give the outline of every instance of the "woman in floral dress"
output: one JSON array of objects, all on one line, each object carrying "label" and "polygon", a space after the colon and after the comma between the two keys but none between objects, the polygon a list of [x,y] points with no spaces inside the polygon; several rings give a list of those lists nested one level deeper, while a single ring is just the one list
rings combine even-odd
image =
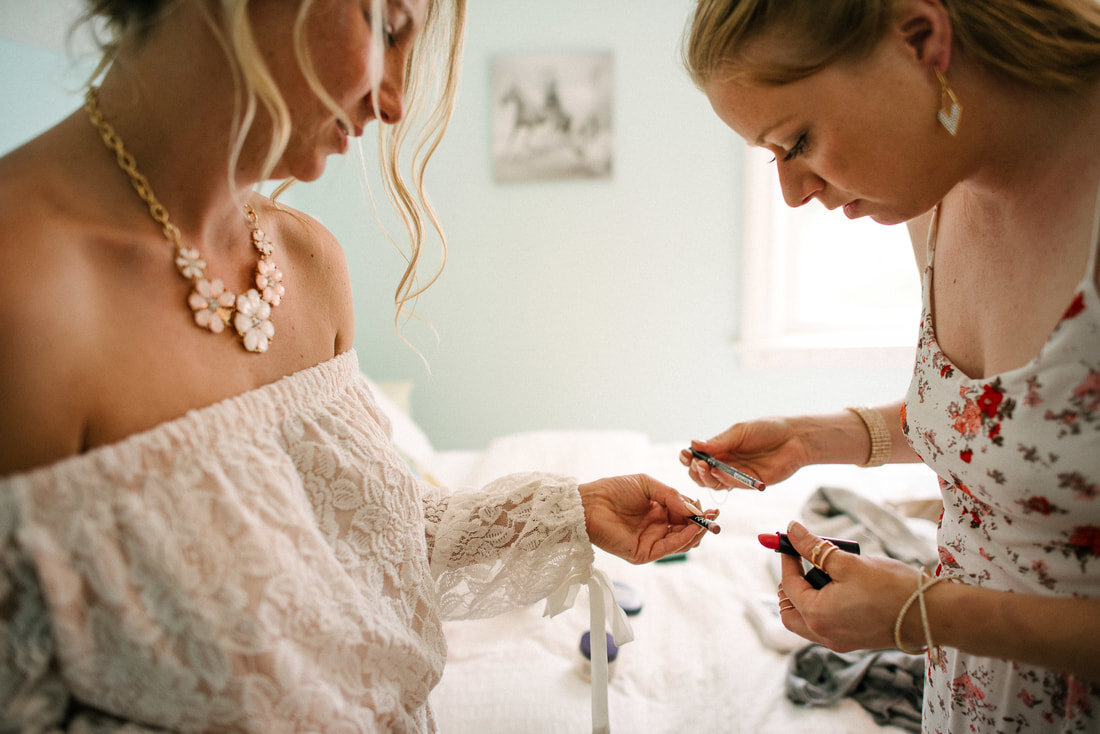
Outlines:
[{"label": "woman in floral dress", "polygon": [[[772,150],[785,199],[793,207],[818,199],[826,207],[887,224],[908,222],[924,291],[914,372],[905,400],[893,405],[739,423],[696,447],[774,484],[808,464],[924,461],[939,475],[943,496],[938,565],[931,579],[898,562],[837,553],[795,522],[790,538],[803,557],[825,568],[834,581],[818,591],[803,579],[800,559],[785,557],[778,602],[785,626],[835,650],[930,647],[923,724],[927,732],[1100,731],[1100,234],[1100,5],[1093,0],[841,0],[827,3],[776,3],[763,0],[699,0],[685,48],[687,67],[721,119],[748,143]],[[733,482],[685,453],[691,476],[703,486],[726,487]],[[850,288],[876,276],[873,263],[854,263]]]}]

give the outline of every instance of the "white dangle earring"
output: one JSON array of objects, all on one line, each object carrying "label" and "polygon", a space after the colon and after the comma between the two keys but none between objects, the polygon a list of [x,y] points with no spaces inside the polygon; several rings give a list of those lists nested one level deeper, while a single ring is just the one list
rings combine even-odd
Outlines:
[{"label": "white dangle earring", "polygon": [[950,135],[956,136],[962,111],[962,107],[954,93],[949,86],[944,76],[938,69],[933,69],[941,87],[941,97],[940,108],[937,113],[937,118],[940,124],[947,130]]}]

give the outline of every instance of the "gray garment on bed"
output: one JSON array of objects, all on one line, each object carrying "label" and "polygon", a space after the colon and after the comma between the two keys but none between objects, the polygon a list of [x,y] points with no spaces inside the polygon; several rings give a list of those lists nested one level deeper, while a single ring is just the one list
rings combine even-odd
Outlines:
[{"label": "gray garment on bed", "polygon": [[921,525],[927,530],[927,535],[922,537],[914,532],[913,527],[894,511],[851,490],[834,487],[819,487],[807,500],[803,507],[803,515],[808,527],[819,535],[831,535],[855,540],[860,543],[862,555],[885,555],[917,568],[933,569],[939,561],[934,524],[922,521]]},{"label": "gray garment on bed", "polygon": [[786,680],[786,695],[792,701],[803,705],[828,706],[848,695],[870,712],[878,725],[892,725],[912,731],[920,731],[921,725],[924,669],[924,656],[915,656],[892,650],[837,653],[819,645],[811,645],[791,655]]},{"label": "gray garment on bed", "polygon": [[[807,705],[828,706],[848,695],[870,712],[878,724],[894,726],[920,732],[924,683],[924,656],[909,655],[896,650],[837,653],[819,645],[810,645],[792,654],[788,667],[786,686],[787,697],[794,702]],[[821,487],[804,504],[803,515],[809,526],[817,533],[858,540],[863,555],[886,555],[915,567],[933,568],[939,559],[933,537],[921,537],[897,514],[857,493],[843,488]]]},{"label": "gray garment on bed", "polygon": [[[806,501],[802,508],[803,521],[809,529],[819,535],[849,539],[860,543],[862,555],[884,555],[901,561],[915,568],[934,569],[938,562],[938,552],[936,540],[936,523],[924,518],[906,518],[889,508],[848,489],[824,486],[818,488]],[[781,554],[772,554],[767,562],[770,573],[778,584],[781,579]],[[934,516],[938,516],[941,506],[937,501]]]}]

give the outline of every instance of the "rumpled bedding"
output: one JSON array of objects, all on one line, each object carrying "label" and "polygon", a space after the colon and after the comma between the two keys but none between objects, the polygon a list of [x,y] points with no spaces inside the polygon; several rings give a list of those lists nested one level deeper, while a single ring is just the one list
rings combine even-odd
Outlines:
[{"label": "rumpled bedding", "polygon": [[[639,593],[642,611],[631,619],[635,640],[621,647],[609,688],[610,731],[654,734],[804,731],[817,734],[898,733],[910,730],[900,722],[880,726],[873,713],[847,694],[826,707],[799,705],[787,697],[787,671],[792,652],[806,643],[781,627],[775,614],[777,554],[761,547],[757,534],[784,530],[820,487],[841,487],[886,507],[938,498],[936,476],[919,464],[864,469],[833,465],[806,468],[764,492],[741,490],[724,493],[701,490],[690,481],[677,455],[685,443],[654,443],[640,433],[609,431],[548,431],[504,437],[481,452],[441,452],[432,458],[432,471],[451,486],[474,486],[487,477],[524,469],[566,473],[585,481],[608,475],[646,472],[720,512],[721,534],[709,536],[682,561],[634,566],[597,550],[596,566]],[[582,675],[579,642],[589,624],[586,594],[573,609],[547,620],[538,604],[490,620],[445,622],[449,651],[447,665],[432,700],[440,730],[449,734],[569,734],[591,730],[590,689]],[[922,519],[912,530],[917,537],[932,538],[935,526]]]}]

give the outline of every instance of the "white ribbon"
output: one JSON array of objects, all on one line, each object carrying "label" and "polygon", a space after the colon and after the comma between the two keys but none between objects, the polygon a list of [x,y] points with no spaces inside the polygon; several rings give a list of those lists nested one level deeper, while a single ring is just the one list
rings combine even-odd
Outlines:
[{"label": "white ribbon", "polygon": [[612,610],[611,622],[612,636],[616,645],[620,646],[633,640],[633,632],[625,613],[615,600],[612,584],[604,572],[594,567],[584,571],[574,573],[547,597],[544,615],[552,617],[572,607],[581,584],[588,585],[590,600],[591,683],[592,699],[592,734],[610,734],[608,709],[608,669],[606,627],[608,609]]}]

